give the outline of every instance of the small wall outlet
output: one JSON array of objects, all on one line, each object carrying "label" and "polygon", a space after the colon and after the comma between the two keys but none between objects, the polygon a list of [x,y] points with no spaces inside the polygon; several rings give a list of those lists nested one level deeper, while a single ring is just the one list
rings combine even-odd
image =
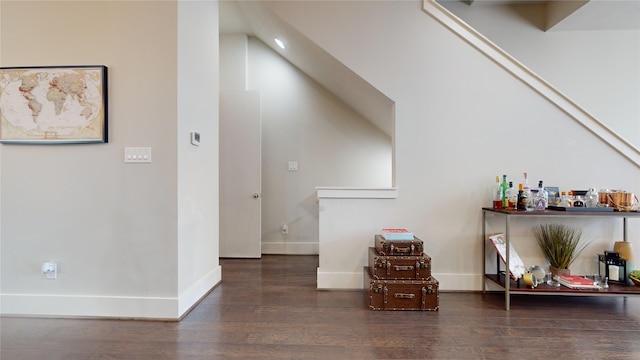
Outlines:
[{"label": "small wall outlet", "polygon": [[57,263],[53,262],[44,262],[41,267],[41,272],[46,275],[46,279],[57,279]]},{"label": "small wall outlet", "polygon": [[284,223],[281,227],[281,232],[283,235],[287,235],[288,233],[288,226],[285,224]]}]

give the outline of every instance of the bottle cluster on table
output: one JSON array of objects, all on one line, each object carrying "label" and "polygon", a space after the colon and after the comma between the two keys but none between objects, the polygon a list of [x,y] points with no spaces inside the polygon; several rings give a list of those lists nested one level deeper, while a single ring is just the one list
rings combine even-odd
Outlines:
[{"label": "bottle cluster on table", "polygon": [[507,175],[496,176],[496,182],[493,192],[493,209],[536,211],[543,211],[551,206],[558,207],[599,207],[599,194],[594,188],[590,188],[587,192],[564,191],[559,194],[554,193],[551,197],[548,188],[545,187],[543,180],[539,180],[537,188],[533,190],[529,187],[528,173],[524,172],[522,182],[518,183],[517,190],[514,181],[508,181]]}]

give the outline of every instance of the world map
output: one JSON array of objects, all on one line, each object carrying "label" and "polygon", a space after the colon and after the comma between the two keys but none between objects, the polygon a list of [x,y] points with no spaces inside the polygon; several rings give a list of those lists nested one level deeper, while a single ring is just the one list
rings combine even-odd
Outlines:
[{"label": "world map", "polygon": [[0,117],[1,122],[0,133],[3,140],[20,139],[24,140],[81,139],[101,139],[104,117],[101,68],[49,68],[27,69],[0,69]]}]

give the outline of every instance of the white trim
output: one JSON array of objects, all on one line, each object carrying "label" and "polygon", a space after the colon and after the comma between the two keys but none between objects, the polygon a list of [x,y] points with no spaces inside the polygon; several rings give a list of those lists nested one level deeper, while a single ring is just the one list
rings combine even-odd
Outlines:
[{"label": "white trim", "polygon": [[319,255],[319,244],[316,242],[262,242],[262,254],[275,254],[298,255]]},{"label": "white trim", "polygon": [[192,308],[218,284],[222,281],[222,270],[221,266],[217,266],[217,267],[204,276],[180,295],[178,299],[178,318],[182,317],[186,313]]},{"label": "white trim", "polygon": [[179,298],[169,297],[88,296],[68,295],[16,294],[0,294],[0,314],[5,315],[32,316],[61,317],[117,318],[164,320],[179,320],[181,316],[195,305],[216,285],[221,281],[222,271],[220,265],[186,291]]},{"label": "white trim", "polygon": [[316,187],[318,198],[338,198],[342,199],[353,198],[387,199],[394,199],[398,197],[398,188],[358,188],[336,187]]},{"label": "white trim", "polygon": [[344,290],[351,289],[363,289],[364,279],[364,274],[362,271],[358,272],[323,272],[319,266],[317,272],[317,289],[340,289]]},{"label": "white trim", "polygon": [[485,55],[547,99],[571,117],[604,141],[637,166],[640,167],[640,150],[602,123],[536,74],[492,42],[434,0],[423,0],[423,10],[462,38]]},{"label": "white trim", "polygon": [[150,319],[177,320],[177,298],[147,297],[91,296],[23,294],[4,294],[0,296],[2,305],[1,314],[6,315],[61,317],[90,317]]}]

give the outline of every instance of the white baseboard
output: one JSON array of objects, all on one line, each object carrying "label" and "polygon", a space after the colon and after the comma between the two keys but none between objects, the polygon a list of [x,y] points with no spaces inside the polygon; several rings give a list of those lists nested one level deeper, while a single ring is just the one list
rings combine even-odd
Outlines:
[{"label": "white baseboard", "polygon": [[0,315],[59,317],[148,319],[159,320],[179,320],[181,316],[191,308],[216,285],[221,281],[221,267],[218,266],[178,297],[148,297],[64,295],[16,294],[0,294]]},{"label": "white baseboard", "polygon": [[199,303],[200,300],[219,283],[222,281],[222,269],[219,265],[204,276],[180,295],[178,301],[178,318],[180,318],[186,314],[189,310]]},{"label": "white baseboard", "polygon": [[[317,274],[317,289],[339,289],[348,290],[363,289],[364,283],[362,272],[323,272],[318,267]],[[444,274],[434,273],[433,275],[439,282],[439,290],[444,291],[478,291],[482,290],[482,286],[483,276],[478,274]]]},{"label": "white baseboard", "polygon": [[262,242],[261,247],[262,254],[274,254],[297,255],[319,255],[319,244],[316,242]]},{"label": "white baseboard", "polygon": [[364,275],[362,272],[323,272],[320,267],[317,270],[317,289],[363,289]]},{"label": "white baseboard", "polygon": [[177,319],[178,298],[165,297],[147,297],[93,296],[62,295],[17,294],[2,294],[0,313],[4,315],[29,316],[60,317],[137,318],[171,320]]}]

